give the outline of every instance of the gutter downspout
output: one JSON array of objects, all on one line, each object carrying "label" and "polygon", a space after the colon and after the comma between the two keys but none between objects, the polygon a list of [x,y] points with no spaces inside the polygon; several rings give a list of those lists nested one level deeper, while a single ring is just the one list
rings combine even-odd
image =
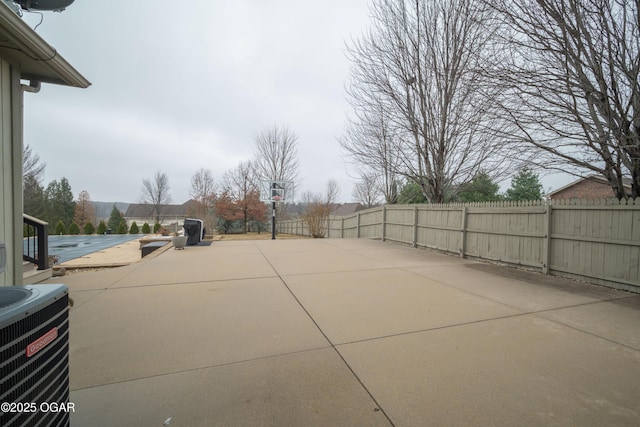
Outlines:
[{"label": "gutter downspout", "polygon": [[21,84],[21,87],[24,92],[34,93],[38,93],[40,91],[41,87],[41,82],[37,80],[29,80],[29,85]]}]

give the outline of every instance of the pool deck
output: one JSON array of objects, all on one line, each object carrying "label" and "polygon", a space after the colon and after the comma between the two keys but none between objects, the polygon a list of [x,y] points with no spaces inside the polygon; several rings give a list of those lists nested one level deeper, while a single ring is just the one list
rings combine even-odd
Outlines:
[{"label": "pool deck", "polygon": [[[125,266],[131,264],[136,263],[142,260],[141,249],[141,243],[142,238],[136,239],[115,245],[111,247],[107,248],[72,259],[56,265],[54,269],[86,269],[109,268]],[[174,248],[170,241],[166,245],[146,257],[148,259],[152,258],[169,249]],[[154,238],[145,238],[165,241],[157,236]]]},{"label": "pool deck", "polygon": [[133,240],[105,249],[72,259],[56,265],[56,269],[63,268],[77,269],[78,268],[103,268],[124,266],[141,261],[141,254],[139,240]]},{"label": "pool deck", "polygon": [[212,246],[171,250],[128,266],[74,274],[47,281],[67,284],[75,304],[70,313],[70,355],[72,426],[217,426],[221,425],[264,426],[571,425],[640,425],[640,295],[623,292],[372,240],[323,239],[214,242]]}]

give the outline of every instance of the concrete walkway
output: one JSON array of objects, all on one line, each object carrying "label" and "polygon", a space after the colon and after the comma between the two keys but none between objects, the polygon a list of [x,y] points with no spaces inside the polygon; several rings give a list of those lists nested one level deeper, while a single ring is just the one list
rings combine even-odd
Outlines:
[{"label": "concrete walkway", "polygon": [[376,241],[332,239],[218,242],[209,247],[187,247],[184,251],[170,250],[155,258],[119,268],[70,275],[50,280],[69,285],[75,305],[71,310],[71,401],[75,403],[72,426],[348,426],[385,426],[640,425],[640,296]]}]

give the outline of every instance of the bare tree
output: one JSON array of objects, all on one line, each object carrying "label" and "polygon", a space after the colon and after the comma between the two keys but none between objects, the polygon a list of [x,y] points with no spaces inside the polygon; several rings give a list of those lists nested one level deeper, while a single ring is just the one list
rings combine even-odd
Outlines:
[{"label": "bare tree", "polygon": [[339,193],[339,188],[336,180],[329,180],[325,194],[306,192],[302,195],[302,200],[306,207],[301,216],[302,220],[307,224],[311,235],[315,238],[320,238],[325,237],[327,230],[327,223],[333,207]]},{"label": "bare tree", "polygon": [[375,175],[364,172],[359,180],[355,184],[353,194],[354,198],[368,208],[375,206],[380,202],[380,183]]},{"label": "bare tree", "polygon": [[213,231],[215,228],[215,219],[213,213],[213,208],[216,196],[217,187],[212,174],[211,170],[202,168],[192,175],[190,195],[197,203],[195,209],[194,216],[200,218],[204,221],[206,229]]},{"label": "bare tree", "polygon": [[191,182],[191,187],[190,194],[195,200],[204,205],[210,205],[216,194],[216,185],[212,175],[211,170],[202,168],[192,175]]},{"label": "bare tree", "polygon": [[293,198],[295,185],[299,172],[299,161],[297,155],[298,136],[286,126],[279,126],[276,124],[261,131],[257,136],[255,140],[255,169],[258,179],[272,181],[288,181],[293,183],[293,188],[287,188],[288,200],[280,204],[281,208],[277,210],[276,216],[278,220],[285,216],[288,206],[287,202]]},{"label": "bare tree", "polygon": [[46,215],[47,207],[44,196],[44,189],[42,184],[44,172],[46,164],[40,161],[39,155],[35,154],[30,146],[26,145],[23,149],[23,184],[22,188],[23,194],[24,212],[30,215],[41,218]]},{"label": "bare tree", "polygon": [[[495,10],[504,23],[503,68],[499,70],[499,85],[508,89],[500,103],[504,112],[517,127],[519,140],[539,150],[537,164],[580,175],[586,172],[601,174],[607,179],[617,197],[639,197],[640,186],[640,2],[632,0],[486,0]],[[625,192],[624,177],[631,179],[631,194]]]},{"label": "bare tree", "polygon": [[386,116],[384,108],[380,105],[379,108],[356,110],[357,117],[349,122],[345,133],[339,140],[343,149],[356,164],[367,169],[366,178],[374,178],[379,185],[385,198],[386,203],[391,204],[397,203],[397,191],[398,173],[401,164],[398,149],[398,136],[394,134],[390,121]]},{"label": "bare tree", "polygon": [[169,183],[167,175],[157,170],[153,180],[147,179],[143,179],[143,184],[141,197],[142,203],[150,204],[154,207],[152,213],[156,222],[160,222],[161,213],[164,205],[168,204],[171,200]]},{"label": "bare tree", "polygon": [[79,193],[78,198],[75,204],[73,221],[82,229],[87,223],[95,224],[96,219],[95,208],[88,191],[84,190]]},{"label": "bare tree", "polygon": [[33,152],[31,147],[29,145],[25,145],[23,151],[23,180],[26,182],[31,176],[41,186],[44,173],[46,167],[46,163],[41,162],[39,155]]},{"label": "bare tree", "polygon": [[451,197],[482,168],[490,170],[496,174],[509,172],[502,165],[511,158],[504,152],[505,146],[493,127],[489,127],[489,113],[499,88],[487,84],[485,70],[492,66],[494,29],[490,26],[489,9],[475,0],[416,0],[409,5],[405,0],[375,0],[371,8],[372,28],[365,36],[351,45],[348,50],[352,64],[352,80],[349,92],[351,103],[365,120],[364,125],[370,125],[369,117],[380,117],[376,110],[382,109],[383,115],[397,139],[393,152],[399,156],[400,165],[397,172],[418,184],[426,198],[432,202],[442,202]]},{"label": "bare tree", "polygon": [[263,180],[284,181],[295,181],[299,173],[299,161],[297,155],[298,136],[287,127],[283,126],[274,125],[259,133],[255,140],[255,166],[256,172]]}]

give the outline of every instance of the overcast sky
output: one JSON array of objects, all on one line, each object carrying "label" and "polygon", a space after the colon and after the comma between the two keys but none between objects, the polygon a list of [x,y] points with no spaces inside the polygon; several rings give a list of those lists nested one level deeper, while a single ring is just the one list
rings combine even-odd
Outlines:
[{"label": "overcast sky", "polygon": [[[239,162],[253,158],[254,140],[259,131],[275,124],[287,126],[299,136],[300,179],[295,190],[299,196],[303,191],[323,192],[329,179],[336,179],[340,188],[339,201],[352,201],[353,180],[358,174],[344,159],[337,138],[342,134],[350,108],[345,95],[350,65],[345,55],[345,44],[360,36],[368,25],[368,0],[327,0],[320,2],[293,0],[211,0],[173,1],[77,0],[63,13],[46,12],[36,31],[93,84],[88,90],[45,84],[39,94],[25,94],[24,140],[46,164],[45,183],[67,177],[75,195],[86,189],[95,201],[139,202],[143,178],[152,178],[157,170],[168,174],[173,204],[188,201],[191,176],[200,168],[209,168],[219,183],[224,172],[237,166]],[[40,15],[25,13],[24,19],[33,27],[40,21]],[[543,181],[546,191],[551,184],[548,179]],[[562,186],[570,179],[554,182]]]},{"label": "overcast sky", "polygon": [[[295,0],[198,0],[189,2],[161,0],[150,2],[77,0],[63,13],[44,12],[44,20],[36,31],[93,84],[88,90],[46,84],[38,94],[25,94],[24,140],[46,163],[45,183],[67,176],[75,196],[86,189],[94,200],[136,202],[140,199],[142,182],[159,170],[168,174],[173,203],[182,203],[189,199],[190,178],[200,168],[209,168],[219,183],[224,172],[253,157],[254,140],[259,131],[274,124],[287,126],[298,135],[301,173],[297,191],[323,192],[329,179],[337,180],[341,190],[339,200],[351,201],[353,168],[344,162],[337,139],[342,134],[350,107],[344,95],[350,66],[345,55],[345,42],[360,36],[368,24],[367,0],[326,0],[318,3]],[[40,20],[40,15],[25,13],[24,18],[33,28]]]}]

